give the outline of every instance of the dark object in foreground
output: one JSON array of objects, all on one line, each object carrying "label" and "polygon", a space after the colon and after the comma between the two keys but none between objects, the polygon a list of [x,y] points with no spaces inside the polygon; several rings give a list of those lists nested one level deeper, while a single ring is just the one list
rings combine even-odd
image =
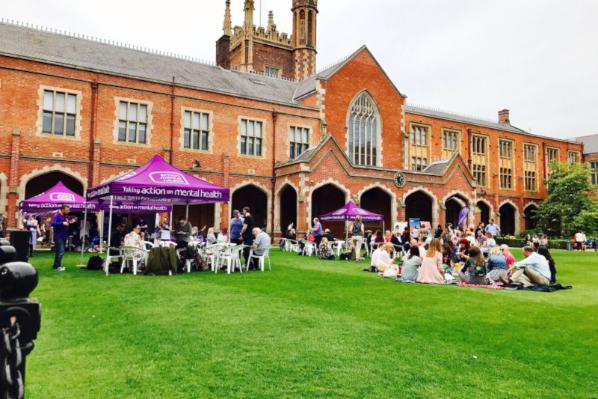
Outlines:
[{"label": "dark object in foreground", "polygon": [[37,285],[38,279],[36,268],[26,262],[14,262],[17,254],[14,248],[3,242],[0,245],[0,398],[18,399],[24,397],[25,371],[26,357],[34,348],[34,341],[40,328],[41,318],[41,307],[37,301],[27,298]]}]

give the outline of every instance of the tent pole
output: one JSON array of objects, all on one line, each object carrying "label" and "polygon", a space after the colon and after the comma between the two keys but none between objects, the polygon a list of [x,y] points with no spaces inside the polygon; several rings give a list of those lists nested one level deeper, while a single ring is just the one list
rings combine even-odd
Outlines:
[{"label": "tent pole", "polygon": [[187,202],[186,207],[186,214],[185,218],[187,221],[188,223],[189,217],[189,206],[190,208],[189,202]]},{"label": "tent pole", "polygon": [[85,245],[85,232],[87,225],[87,205],[85,205],[84,219],[83,226],[81,230],[81,234],[82,236],[81,241],[80,262],[80,266],[84,266],[83,261],[83,257]]},{"label": "tent pole", "polygon": [[100,238],[100,253],[103,253],[103,247],[104,227],[105,215],[102,209],[99,210],[99,214],[98,220],[102,223],[98,223],[98,227]]},{"label": "tent pole", "polygon": [[[112,226],[113,206],[113,195],[111,195],[110,198],[109,220],[108,230],[108,240],[107,249],[109,255],[110,247],[111,236]],[[107,263],[106,268],[106,275],[110,274],[109,273],[109,266]]]},{"label": "tent pole", "polygon": [[229,196],[229,199],[227,207],[227,214],[226,216],[228,221],[227,225],[228,227],[227,231],[228,241],[229,245],[231,242],[231,236],[232,216],[232,197]]},{"label": "tent pole", "polygon": [[173,209],[171,209],[169,219],[169,228],[172,232],[173,224],[173,219],[172,221],[173,215]]}]

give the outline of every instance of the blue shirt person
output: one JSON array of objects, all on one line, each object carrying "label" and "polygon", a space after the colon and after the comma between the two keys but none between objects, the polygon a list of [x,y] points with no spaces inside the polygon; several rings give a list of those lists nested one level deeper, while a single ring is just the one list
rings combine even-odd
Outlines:
[{"label": "blue shirt person", "polygon": [[65,269],[62,265],[62,261],[65,251],[65,244],[68,236],[69,224],[67,217],[70,211],[70,207],[65,205],[52,217],[51,226],[53,228],[53,232],[55,252],[55,257],[53,267],[54,270],[59,271],[65,271]]},{"label": "blue shirt person", "polygon": [[501,231],[500,227],[496,224],[495,223],[493,218],[490,222],[490,224],[485,228],[485,232],[488,232],[492,234],[492,237],[496,237]]},{"label": "blue shirt person", "polygon": [[231,220],[230,231],[230,238],[231,242],[236,243],[242,243],[241,235],[243,227],[244,221],[243,223],[243,218],[240,217],[240,212],[237,210],[233,210],[233,219]]}]

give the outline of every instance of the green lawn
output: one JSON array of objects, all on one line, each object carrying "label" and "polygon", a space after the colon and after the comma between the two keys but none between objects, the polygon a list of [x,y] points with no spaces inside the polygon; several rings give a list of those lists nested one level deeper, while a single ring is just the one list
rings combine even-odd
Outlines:
[{"label": "green lawn", "polygon": [[42,302],[42,327],[34,351],[28,360],[27,389],[30,398],[455,398],[557,398],[598,398],[598,254],[555,252],[561,282],[574,285],[574,290],[549,293],[519,292],[401,284],[359,271],[365,264],[320,261],[277,252],[272,254],[273,272],[238,275],[199,273],[169,277],[121,276],[76,270],[78,255],[66,256],[67,273],[50,271],[51,254],[40,254],[32,259],[40,272],[40,283],[33,295]]}]

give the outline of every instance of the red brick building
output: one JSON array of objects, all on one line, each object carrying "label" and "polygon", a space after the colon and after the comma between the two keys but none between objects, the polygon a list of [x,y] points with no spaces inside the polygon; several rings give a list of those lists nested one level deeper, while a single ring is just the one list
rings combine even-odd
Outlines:
[{"label": "red brick building", "polygon": [[[472,207],[471,223],[496,217],[506,233],[515,233],[531,225],[530,215],[546,195],[544,182],[551,160],[581,162],[583,146],[578,143],[532,135],[512,125],[504,109],[495,123],[412,106],[365,46],[341,62],[315,74],[317,11],[316,0],[293,0],[293,34],[279,33],[271,13],[267,28],[253,26],[253,0],[245,0],[245,25],[233,28],[227,0],[223,34],[216,44],[218,65],[209,65],[182,57],[8,23],[0,23],[0,210],[5,210],[14,226],[18,201],[43,191],[59,179],[77,192],[141,165],[157,153],[179,168],[232,189],[232,208],[251,206],[257,222],[278,235],[291,221],[304,231],[312,217],[337,208],[352,198],[364,208],[385,214],[386,224],[416,216],[436,224],[454,221],[463,205]],[[227,225],[229,205],[201,205],[192,208],[191,218],[194,225]]]}]

